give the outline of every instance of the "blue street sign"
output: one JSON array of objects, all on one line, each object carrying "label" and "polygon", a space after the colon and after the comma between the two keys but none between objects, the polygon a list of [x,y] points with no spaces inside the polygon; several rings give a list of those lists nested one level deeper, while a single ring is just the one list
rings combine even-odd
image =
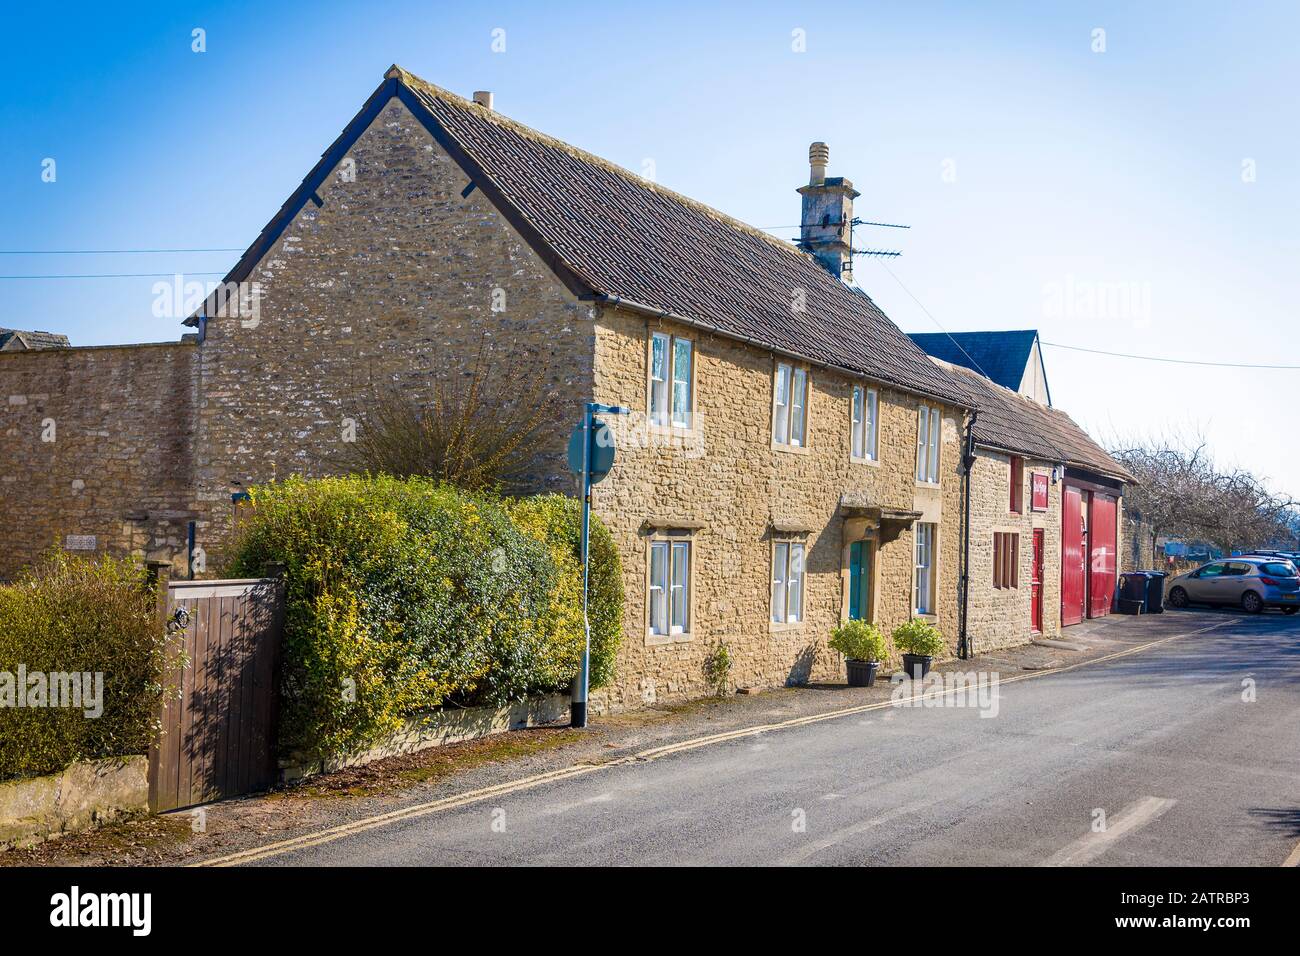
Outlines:
[{"label": "blue street sign", "polygon": [[601,481],[611,469],[615,458],[615,446],[612,432],[602,420],[592,418],[589,432],[585,432],[583,423],[579,421],[571,434],[568,446],[568,462],[570,471],[577,476],[583,473],[583,434],[590,434],[591,438],[588,460],[588,467],[592,484]]}]

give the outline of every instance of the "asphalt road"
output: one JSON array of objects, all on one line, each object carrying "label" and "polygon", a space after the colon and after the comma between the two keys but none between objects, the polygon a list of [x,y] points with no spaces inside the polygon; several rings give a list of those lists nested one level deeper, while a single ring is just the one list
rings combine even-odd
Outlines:
[{"label": "asphalt road", "polygon": [[341,839],[265,858],[259,865],[730,864],[877,865],[1281,865],[1300,841],[1300,619],[1273,614],[1251,618],[1223,612],[1182,612],[1187,632],[1214,624],[1218,627],[1122,658],[998,686],[995,717],[990,706],[898,707],[772,731],[643,762],[624,764],[464,806],[368,829]]}]

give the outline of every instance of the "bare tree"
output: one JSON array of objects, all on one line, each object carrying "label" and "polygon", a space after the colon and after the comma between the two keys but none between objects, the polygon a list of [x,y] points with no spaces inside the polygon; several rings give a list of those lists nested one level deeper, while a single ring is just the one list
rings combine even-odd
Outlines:
[{"label": "bare tree", "polygon": [[1297,504],[1290,496],[1274,494],[1258,477],[1244,469],[1217,467],[1202,436],[1186,437],[1175,435],[1110,442],[1112,455],[1126,466],[1138,481],[1125,491],[1126,510],[1150,532],[1153,540],[1160,535],[1192,541],[1204,541],[1228,552],[1237,547],[1295,546],[1297,542]]},{"label": "bare tree", "polygon": [[552,420],[553,398],[517,357],[498,358],[484,338],[472,368],[463,376],[434,378],[425,401],[397,389],[377,394],[354,442],[346,445],[340,462],[352,471],[391,475],[395,477],[428,476],[472,490],[513,491],[533,482],[543,451],[543,439]]}]

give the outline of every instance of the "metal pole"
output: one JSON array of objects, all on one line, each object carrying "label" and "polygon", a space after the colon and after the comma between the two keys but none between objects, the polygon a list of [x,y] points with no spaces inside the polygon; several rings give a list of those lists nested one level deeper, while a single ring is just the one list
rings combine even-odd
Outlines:
[{"label": "metal pole", "polygon": [[968,630],[969,573],[970,553],[970,521],[972,470],[976,462],[973,431],[978,415],[977,411],[972,413],[967,425],[967,430],[963,460],[964,471],[963,480],[963,501],[962,557],[960,583],[959,657],[964,660],[969,659],[973,654],[972,642]]},{"label": "metal pole", "polygon": [[582,598],[584,629],[584,645],[579,674],[575,682],[571,702],[571,727],[584,729],[587,725],[587,709],[589,685],[590,645],[590,626],[588,614],[589,552],[589,529],[591,498],[590,461],[591,447],[592,402],[584,405],[583,422],[583,446],[581,480],[582,484],[581,552],[582,570]]}]

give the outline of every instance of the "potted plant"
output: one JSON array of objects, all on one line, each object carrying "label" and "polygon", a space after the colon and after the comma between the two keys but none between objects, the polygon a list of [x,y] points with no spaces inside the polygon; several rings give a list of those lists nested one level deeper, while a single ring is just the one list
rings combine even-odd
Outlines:
[{"label": "potted plant", "polygon": [[833,628],[828,646],[845,655],[849,687],[867,687],[873,685],[881,661],[886,660],[889,655],[888,643],[883,633],[875,625],[859,620],[848,620]]},{"label": "potted plant", "polygon": [[946,651],[946,644],[939,629],[924,620],[914,618],[896,628],[893,632],[894,643],[903,653],[904,670],[911,677],[918,679],[923,678],[928,672],[935,656]]}]

